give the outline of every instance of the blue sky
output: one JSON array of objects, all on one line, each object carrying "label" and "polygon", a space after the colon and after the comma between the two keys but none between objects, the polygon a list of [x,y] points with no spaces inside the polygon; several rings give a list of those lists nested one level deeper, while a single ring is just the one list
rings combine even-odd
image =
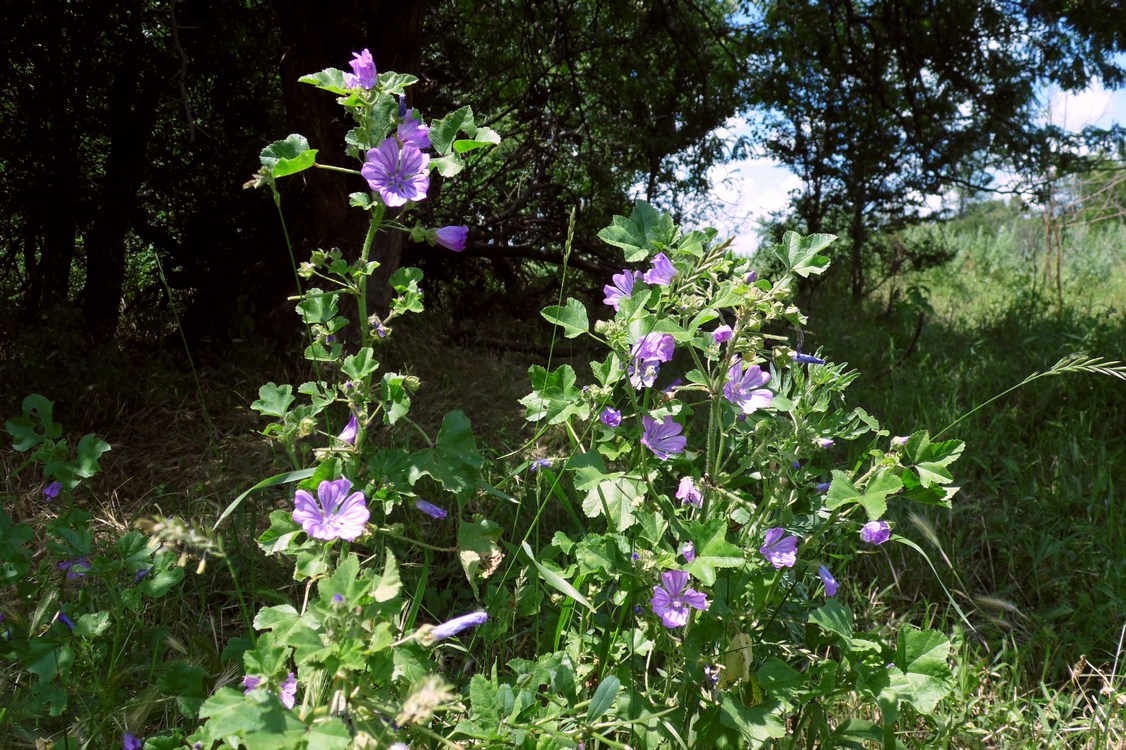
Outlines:
[{"label": "blue sky", "polygon": [[[800,187],[800,180],[783,167],[768,159],[751,159],[715,166],[711,172],[713,187],[711,195],[712,216],[707,220],[719,229],[722,235],[736,236],[734,246],[737,252],[752,252],[758,245],[757,231],[761,220],[771,212],[783,208],[788,204],[790,191]],[[1077,131],[1088,125],[1109,126],[1115,123],[1126,124],[1126,90],[1108,91],[1096,84],[1081,92],[1068,94],[1055,90],[1046,91],[1042,103],[1045,115],[1055,124]],[[727,124],[729,132],[738,133],[746,126],[734,119]]]}]

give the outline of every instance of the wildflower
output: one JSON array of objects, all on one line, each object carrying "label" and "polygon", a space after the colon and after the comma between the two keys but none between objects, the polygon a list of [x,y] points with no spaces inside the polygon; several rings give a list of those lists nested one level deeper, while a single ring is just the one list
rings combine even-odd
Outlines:
[{"label": "wildflower", "polygon": [[353,412],[348,422],[336,439],[342,442],[354,446],[358,435],[358,420],[356,414]]},{"label": "wildflower", "polygon": [[142,746],[142,742],[137,737],[131,733],[125,733],[123,737],[123,750],[141,750]]},{"label": "wildflower", "polygon": [[434,231],[434,241],[439,245],[455,252],[462,252],[466,244],[468,230],[468,226],[446,226]]},{"label": "wildflower", "polygon": [[909,436],[895,436],[891,438],[891,445],[894,447],[901,447],[906,445],[909,440]]},{"label": "wildflower", "polygon": [[750,414],[758,409],[769,406],[773,398],[772,391],[758,387],[767,383],[770,379],[769,373],[763,372],[758,365],[751,365],[744,371],[742,361],[737,361],[729,368],[728,379],[724,386],[723,394],[726,399],[737,406],[743,414]]},{"label": "wildflower", "polygon": [[66,615],[64,611],[59,610],[57,617],[58,621],[65,625],[69,630],[73,632],[75,628],[75,623]]},{"label": "wildflower", "polygon": [[399,742],[400,743],[394,743],[389,746],[388,750],[409,750],[408,744]]},{"label": "wildflower", "polygon": [[703,670],[706,684],[709,688],[713,688],[718,684],[722,667],[718,665],[708,665],[710,666],[705,666]]},{"label": "wildflower", "polygon": [[748,273],[746,277],[746,284],[753,284],[757,279],[757,272],[753,270]]},{"label": "wildflower", "polygon": [[359,87],[370,90],[377,85],[377,71],[375,63],[369,50],[365,49],[358,53],[353,53],[353,60],[349,62],[353,72],[344,74],[344,83],[347,88],[355,88]]},{"label": "wildflower", "polygon": [[295,699],[297,684],[295,673],[290,672],[281,687],[279,698],[282,704],[288,709],[292,710],[295,704]]},{"label": "wildflower", "polygon": [[262,681],[262,678],[250,675],[245,675],[243,681],[243,686],[245,687],[244,694],[246,694],[259,687]]},{"label": "wildflower", "polygon": [[73,580],[84,576],[92,567],[87,557],[83,557],[72,560],[59,562],[56,568],[66,571],[66,580]]},{"label": "wildflower", "polygon": [[655,587],[651,603],[653,612],[661,617],[662,623],[667,628],[681,627],[686,625],[689,617],[689,607],[705,611],[709,606],[705,595],[690,588],[686,588],[689,576],[686,571],[670,570],[661,574],[662,584]]},{"label": "wildflower", "polygon": [[487,612],[479,611],[454,618],[440,625],[433,628],[429,633],[429,638],[435,641],[442,640],[455,635],[468,628],[477,626],[486,622],[488,618]]},{"label": "wildflower", "polygon": [[362,534],[370,515],[363,492],[350,493],[351,483],[346,477],[333,481],[322,481],[318,487],[316,501],[305,489],[297,489],[295,496],[295,509],[291,517],[313,538],[327,541],[335,539],[353,540]]},{"label": "wildflower", "polygon": [[824,586],[826,597],[833,597],[837,593],[839,586],[837,581],[825,565],[821,565],[818,570],[818,574]]},{"label": "wildflower", "polygon": [[834,439],[823,437],[819,437],[814,440],[814,442],[818,447],[823,448],[828,448],[834,445],[835,443]]},{"label": "wildflower", "polygon": [[681,478],[677,492],[675,496],[685,504],[689,504],[698,507],[702,507],[703,503],[702,493],[695,485],[694,479],[689,476]]},{"label": "wildflower", "polygon": [[425,199],[429,184],[428,172],[430,156],[421,152],[414,144],[407,143],[400,146],[394,138],[387,138],[380,146],[368,151],[361,173],[373,191],[377,191],[388,208],[401,206],[410,201],[420,201]]},{"label": "wildflower", "polygon": [[818,493],[823,494],[829,491],[831,486],[831,482],[824,482],[816,484],[815,488]]},{"label": "wildflower", "polygon": [[671,334],[662,334],[650,333],[640,338],[634,345],[631,351],[631,364],[627,367],[631,383],[635,388],[652,387],[659,371],[660,364],[672,360],[676,342]]},{"label": "wildflower", "polygon": [[784,567],[793,567],[796,561],[796,553],[798,541],[795,536],[785,536],[785,528],[775,527],[766,531],[764,543],[760,550],[765,559],[777,569]]},{"label": "wildflower", "polygon": [[663,422],[659,422],[645,414],[642,419],[643,425],[643,435],[640,442],[657,456],[661,461],[666,460],[673,454],[682,453],[686,444],[686,438],[681,436],[682,426],[670,416],[664,418]]},{"label": "wildflower", "polygon": [[681,548],[681,553],[687,563],[691,563],[695,559],[696,553],[693,541],[687,541]]},{"label": "wildflower", "polygon": [[134,577],[134,585],[138,584],[142,580],[152,571],[152,567],[150,566],[137,571]]},{"label": "wildflower", "polygon": [[45,487],[42,492],[47,500],[53,500],[59,495],[62,485],[60,481],[54,481]]},{"label": "wildflower", "polygon": [[640,272],[626,269],[622,273],[612,275],[612,285],[605,285],[603,290],[606,296],[603,302],[618,311],[621,300],[630,298],[636,282],[641,276]]},{"label": "wildflower", "polygon": [[396,131],[396,137],[400,144],[411,144],[420,150],[424,150],[431,147],[431,142],[429,136],[429,128],[416,119],[412,110],[408,110],[401,115],[402,119]]},{"label": "wildflower", "polygon": [[415,501],[415,508],[432,518],[440,520],[445,518],[448,514],[447,511],[425,500],[419,499]]},{"label": "wildflower", "polygon": [[677,273],[676,269],[668,258],[664,253],[658,253],[653,259],[653,264],[650,270],[646,271],[642,277],[644,282],[651,285],[664,286],[670,284],[673,278]]},{"label": "wildflower", "polygon": [[721,344],[731,339],[734,332],[731,326],[725,324],[717,327],[712,333],[712,337],[716,344]]},{"label": "wildflower", "polygon": [[804,364],[825,364],[825,360],[811,355],[801,353],[799,350],[791,358],[796,362]]},{"label": "wildflower", "polygon": [[860,536],[863,541],[875,545],[879,545],[887,541],[890,537],[890,527],[888,523],[884,521],[869,521],[863,525],[860,532]]},{"label": "wildflower", "polygon": [[335,593],[332,598],[332,602],[335,606],[335,604],[342,604],[346,601],[342,594],[338,593]]},{"label": "wildflower", "polygon": [[615,428],[620,425],[622,417],[621,416],[621,412],[611,407],[606,407],[601,411],[599,418],[602,423],[608,427]]},{"label": "wildflower", "polygon": [[533,461],[529,467],[529,471],[534,473],[540,469],[550,468],[553,463],[551,459],[544,458]]}]

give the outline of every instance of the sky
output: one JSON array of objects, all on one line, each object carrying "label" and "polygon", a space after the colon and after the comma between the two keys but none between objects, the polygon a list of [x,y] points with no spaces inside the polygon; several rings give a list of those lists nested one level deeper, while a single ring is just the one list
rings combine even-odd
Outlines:
[{"label": "sky", "polygon": [[[770,213],[788,206],[790,192],[802,186],[800,180],[786,169],[770,159],[747,159],[714,166],[710,172],[713,188],[711,194],[713,214],[708,220],[720,230],[721,236],[735,236],[733,246],[736,253],[752,254],[759,243],[757,232],[762,222]],[[1049,90],[1045,95],[1045,110],[1052,122],[1069,130],[1077,131],[1088,125],[1107,127],[1114,123],[1126,124],[1126,90],[1108,91],[1097,83],[1086,90],[1072,94]],[[740,120],[733,118],[724,129],[731,134],[746,133],[746,127]]]}]

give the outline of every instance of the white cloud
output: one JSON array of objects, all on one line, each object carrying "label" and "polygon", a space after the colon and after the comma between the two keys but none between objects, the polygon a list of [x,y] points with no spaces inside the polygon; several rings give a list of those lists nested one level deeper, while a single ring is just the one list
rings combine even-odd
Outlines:
[{"label": "white cloud", "polygon": [[1045,116],[1048,121],[1069,131],[1077,132],[1089,125],[1106,127],[1119,120],[1126,112],[1119,114],[1117,105],[1122,96],[1115,96],[1116,92],[1106,91],[1098,81],[1094,81],[1087,89],[1074,93],[1055,91],[1049,95]]},{"label": "white cloud", "polygon": [[756,231],[771,212],[788,207],[790,191],[801,187],[800,179],[770,159],[759,158],[736,161],[712,167],[708,174],[713,186],[709,198],[708,212],[710,221],[720,232],[721,236],[734,236],[733,249],[737,254],[752,254],[757,244]]}]

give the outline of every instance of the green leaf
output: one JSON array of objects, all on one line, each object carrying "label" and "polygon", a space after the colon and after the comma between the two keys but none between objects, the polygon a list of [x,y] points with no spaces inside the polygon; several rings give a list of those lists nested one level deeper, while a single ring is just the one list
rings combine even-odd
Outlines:
[{"label": "green leaf", "polygon": [[638,201],[632,214],[629,218],[614,215],[611,225],[597,233],[600,239],[625,251],[626,262],[638,262],[649,256],[650,241],[658,238],[669,239],[671,219],[667,214],[659,214],[652,206],[642,201]]},{"label": "green leaf", "polygon": [[566,306],[548,306],[541,311],[541,315],[550,322],[563,327],[565,338],[574,338],[587,332],[589,327],[587,312],[583,304],[573,298],[568,298]]},{"label": "green leaf", "polygon": [[387,94],[394,96],[398,96],[405,93],[405,88],[418,82],[418,77],[408,74],[389,71],[378,75],[378,87],[381,92]]},{"label": "green leaf", "polygon": [[953,676],[947,662],[951,643],[944,634],[933,630],[918,630],[905,626],[899,634],[896,662],[887,670],[888,684],[881,693],[881,699],[910,702],[918,711],[925,714],[933,712],[939,701],[947,695],[952,688]]},{"label": "green leaf", "polygon": [[431,168],[435,170],[442,176],[448,178],[455,176],[465,169],[465,163],[460,157],[455,154],[443,156],[431,160],[430,164]]},{"label": "green leaf", "polygon": [[378,369],[379,363],[374,357],[374,353],[371,347],[363,347],[353,355],[346,356],[341,367],[342,372],[351,379],[357,381],[364,380]]},{"label": "green leaf", "polygon": [[413,455],[408,474],[409,483],[413,486],[424,475],[431,476],[450,492],[461,493],[469,491],[476,487],[480,470],[485,460],[478,451],[468,417],[461,410],[454,410],[446,415],[433,448],[420,450]]},{"label": "green leaf", "polygon": [[52,417],[53,403],[39,394],[31,394],[25,398],[22,404],[23,415],[5,422],[5,428],[13,438],[13,448],[20,452],[24,452],[38,445],[45,440],[56,440],[62,436],[62,426],[54,423]]},{"label": "green leaf", "polygon": [[297,303],[296,308],[303,321],[306,325],[330,325],[338,313],[338,300],[339,294],[335,292],[326,292],[318,288],[310,288],[305,293],[304,297]]},{"label": "green leaf", "polygon": [[74,632],[75,637],[92,639],[102,634],[111,624],[109,612],[102,611],[102,612],[84,614],[78,618]]},{"label": "green leaf", "polygon": [[455,140],[452,145],[455,152],[459,153],[463,153],[480,148],[496,145],[501,142],[501,138],[492,128],[481,127],[476,129],[471,140]]},{"label": "green leaf", "polygon": [[339,718],[333,717],[316,721],[309,729],[306,736],[307,742],[306,750],[346,750],[352,746],[353,740],[352,735],[347,725]]},{"label": "green leaf", "polygon": [[390,601],[399,595],[402,585],[397,563],[391,551],[387,550],[385,556],[385,563],[383,573],[373,587],[371,593],[373,600],[379,603]]},{"label": "green leaf", "polygon": [[76,460],[73,468],[76,475],[85,478],[90,478],[100,471],[98,460],[100,456],[111,449],[110,445],[93,434],[87,434],[80,439],[76,451]]},{"label": "green leaf", "polygon": [[723,725],[737,730],[747,743],[744,747],[751,748],[765,747],[772,739],[778,739],[786,736],[786,728],[781,717],[783,710],[781,703],[775,700],[748,707],[732,694],[725,692],[722,696],[720,704],[721,711],[720,718]]},{"label": "green leaf", "polygon": [[604,678],[595,691],[588,706],[587,721],[592,723],[597,720],[609,710],[617,696],[621,684],[619,679],[613,675],[609,675]]},{"label": "green leaf", "polygon": [[633,525],[635,521],[633,509],[645,495],[645,487],[643,483],[625,478],[617,478],[600,481],[595,487],[588,491],[581,505],[587,517],[593,518],[604,515],[611,531],[621,532]]},{"label": "green leaf", "polygon": [[529,368],[529,375],[534,391],[518,401],[526,407],[525,418],[529,421],[539,421],[547,418],[548,424],[560,424],[572,416],[584,414],[581,392],[575,387],[576,377],[574,370],[570,365],[563,365],[549,373],[543,366],[533,365]]},{"label": "green leaf", "polygon": [[342,95],[348,94],[349,89],[345,86],[344,79],[344,71],[333,68],[327,68],[317,73],[305,75],[298,79],[299,82],[313,85],[323,90]]},{"label": "green leaf", "polygon": [[808,621],[819,626],[826,631],[840,636],[847,641],[853,637],[853,616],[850,610],[835,600],[829,600],[821,607],[810,613]]},{"label": "green leaf", "polygon": [[529,544],[525,541],[521,546],[546,583],[560,592],[586,607],[592,612],[597,612],[592,604],[580,593],[561,575],[543,566],[535,557]]},{"label": "green leaf", "polygon": [[743,566],[746,562],[744,549],[726,540],[727,522],[726,518],[716,518],[706,522],[686,522],[686,528],[696,548],[696,558],[683,568],[707,586],[714,585],[716,578],[715,569],[720,568],[738,568]]},{"label": "green leaf", "polygon": [[206,677],[205,671],[201,666],[180,661],[175,661],[158,679],[158,688],[165,695],[174,697],[181,713],[188,718],[196,718],[199,710],[207,695],[202,686]]},{"label": "green leaf", "polygon": [[459,131],[468,133],[477,129],[474,123],[472,109],[467,106],[457,110],[438,120],[431,122],[429,133],[432,146],[436,153],[444,155],[449,153],[451,146]]},{"label": "green leaf", "polygon": [[284,417],[295,399],[292,386],[288,384],[280,386],[273,383],[268,383],[260,387],[258,400],[251,404],[251,408],[264,416]]},{"label": "green leaf", "polygon": [[921,485],[926,488],[934,484],[948,484],[954,479],[945,467],[959,458],[964,448],[964,443],[958,439],[932,443],[927,432],[916,432],[909,438],[905,451],[919,477]]},{"label": "green leaf", "polygon": [[245,694],[229,687],[223,687],[205,701],[199,709],[200,717],[207,720],[202,729],[207,746],[225,742],[231,739],[240,740],[248,750],[278,750],[297,747],[305,731],[305,726],[268,691],[263,689],[253,690]]},{"label": "green leaf", "polygon": [[498,544],[503,532],[502,527],[486,518],[478,516],[470,523],[461,521],[458,526],[457,539],[458,556],[463,570],[475,593],[478,593],[478,579],[487,579],[497,570],[505,555]]},{"label": "green leaf", "polygon": [[794,232],[786,232],[783,237],[781,245],[775,249],[775,253],[783,262],[787,270],[806,278],[812,274],[821,274],[826,270],[829,264],[829,258],[817,254],[837,238],[828,234],[815,234],[803,237]]},{"label": "green leaf", "polygon": [[381,380],[382,397],[384,406],[384,423],[390,425],[394,424],[400,419],[408,414],[411,406],[411,401],[409,393],[405,386],[408,376],[395,373],[385,373]]},{"label": "green leaf", "polygon": [[833,479],[826,497],[826,507],[830,510],[834,510],[848,503],[855,502],[865,507],[869,520],[877,520],[886,512],[887,506],[886,497],[898,491],[904,486],[902,480],[889,469],[885,468],[880,470],[869,482],[862,493],[853,485],[844,471],[832,470]]},{"label": "green leaf", "polygon": [[299,134],[292,134],[282,141],[277,141],[264,148],[260,155],[261,164],[270,170],[270,175],[275,179],[302,171],[314,166],[317,150],[311,149],[307,140]]}]

